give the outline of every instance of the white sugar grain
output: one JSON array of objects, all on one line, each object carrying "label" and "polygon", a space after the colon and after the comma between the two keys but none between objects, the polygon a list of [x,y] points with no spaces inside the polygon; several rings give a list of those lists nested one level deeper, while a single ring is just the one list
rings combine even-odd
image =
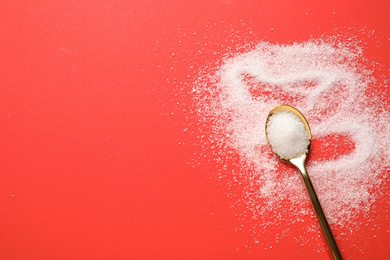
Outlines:
[{"label": "white sugar grain", "polygon": [[300,118],[296,115],[291,112],[286,111],[284,112],[278,112],[270,116],[267,122],[267,138],[270,145],[273,151],[280,157],[284,159],[288,159],[295,158],[307,153],[309,144],[310,144],[308,132]]}]

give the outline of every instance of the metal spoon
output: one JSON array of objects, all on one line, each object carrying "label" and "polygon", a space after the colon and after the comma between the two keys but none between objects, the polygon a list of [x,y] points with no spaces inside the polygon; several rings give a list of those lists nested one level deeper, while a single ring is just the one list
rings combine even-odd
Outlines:
[{"label": "metal spoon", "polygon": [[274,114],[282,112],[290,112],[296,115],[301,120],[305,127],[308,133],[309,144],[306,153],[294,158],[283,158],[274,151],[277,156],[283,160],[288,162],[296,166],[299,170],[301,174],[305,184],[308,193],[325,237],[329,248],[331,252],[334,259],[341,260],[342,258],[330,228],[323,211],[313,186],[305,167],[305,161],[310,148],[312,138],[310,128],[306,120],[302,114],[296,109],[288,105],[280,105],[271,110],[267,118],[266,126],[266,130],[267,142],[268,140],[267,129],[267,125],[269,120]]}]

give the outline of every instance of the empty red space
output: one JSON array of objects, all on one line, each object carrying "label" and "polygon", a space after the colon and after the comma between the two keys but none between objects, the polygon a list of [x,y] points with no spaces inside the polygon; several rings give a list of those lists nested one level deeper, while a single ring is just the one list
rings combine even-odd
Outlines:
[{"label": "empty red space", "polygon": [[252,97],[252,99],[259,100],[257,99],[268,100],[275,100],[280,101],[286,103],[291,103],[295,100],[301,100],[302,96],[299,95],[291,96],[291,93],[289,93],[284,90],[280,87],[268,84],[269,83],[263,82],[259,82],[250,75],[244,73],[243,78],[243,83],[248,85],[248,89]]},{"label": "empty red space", "polygon": [[308,156],[308,160],[321,161],[336,160],[342,157],[351,153],[355,148],[355,143],[351,140],[349,136],[339,135],[331,135],[327,136],[318,138],[314,138],[312,141],[311,149]]}]

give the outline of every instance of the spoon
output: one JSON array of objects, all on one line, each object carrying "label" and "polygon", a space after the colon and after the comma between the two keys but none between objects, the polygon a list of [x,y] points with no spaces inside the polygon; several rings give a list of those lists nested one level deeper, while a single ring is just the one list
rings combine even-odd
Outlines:
[{"label": "spoon", "polygon": [[[279,158],[296,166],[299,170],[301,174],[305,184],[308,193],[315,211],[322,230],[327,242],[329,248],[334,259],[341,260],[342,258],[332,233],[321,206],[311,181],[305,167],[305,161],[311,145],[311,140],[312,138],[310,128],[306,120],[302,114],[296,109],[288,105],[280,105],[271,110],[267,118],[266,128],[266,132],[267,140],[271,147],[273,151]],[[269,121],[271,117],[278,113],[282,113],[283,112],[291,113],[297,116],[299,120],[303,123],[304,127],[307,132],[307,137],[308,145],[306,151],[302,153],[302,154],[292,158],[287,158],[284,156],[275,152],[275,147],[272,147],[267,130]]]}]

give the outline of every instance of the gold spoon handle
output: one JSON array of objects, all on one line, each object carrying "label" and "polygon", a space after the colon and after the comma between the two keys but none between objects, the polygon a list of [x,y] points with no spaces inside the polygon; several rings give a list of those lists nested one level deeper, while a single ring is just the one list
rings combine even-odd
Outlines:
[{"label": "gold spoon handle", "polygon": [[328,223],[321,206],[311,181],[307,173],[305,165],[304,160],[297,160],[291,159],[290,162],[294,164],[300,171],[302,176],[308,193],[315,211],[321,227],[332,255],[334,260],[342,260],[342,258],[339,250]]}]

